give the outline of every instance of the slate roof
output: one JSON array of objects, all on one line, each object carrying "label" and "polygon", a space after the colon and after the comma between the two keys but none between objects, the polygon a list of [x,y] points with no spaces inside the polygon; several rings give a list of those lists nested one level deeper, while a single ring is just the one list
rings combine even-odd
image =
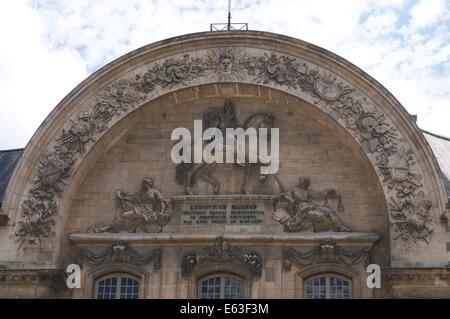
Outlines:
[{"label": "slate roof", "polygon": [[[442,136],[423,130],[424,135],[431,147],[436,157],[442,172],[444,181],[449,199],[450,201],[450,138]],[[24,149],[14,149],[12,150],[8,150],[0,151],[0,207],[7,185],[15,167]]]},{"label": "slate roof", "polygon": [[24,149],[15,149],[9,150],[0,151],[0,206],[1,208],[1,203],[10,178],[16,165],[22,154]]},{"label": "slate roof", "polygon": [[431,147],[437,160],[442,172],[445,186],[446,186],[448,197],[450,201],[450,138],[439,135],[423,130],[424,135]]}]

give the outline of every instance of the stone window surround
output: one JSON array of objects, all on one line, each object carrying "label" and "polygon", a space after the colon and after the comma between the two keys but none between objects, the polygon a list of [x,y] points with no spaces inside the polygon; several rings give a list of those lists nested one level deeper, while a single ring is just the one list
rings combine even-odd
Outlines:
[{"label": "stone window surround", "polygon": [[[89,299],[96,299],[96,284],[98,280],[105,276],[109,274],[124,274],[129,275],[135,278],[139,283],[139,295],[138,299],[144,299],[148,294],[148,285],[149,277],[149,273],[143,269],[129,264],[117,263],[116,264],[112,263],[113,264],[102,265],[90,268],[88,271],[86,276],[84,276],[85,283],[84,287],[83,298]],[[82,285],[83,288],[83,282]]]},{"label": "stone window surround", "polygon": [[200,295],[199,288],[199,283],[202,279],[216,275],[228,275],[240,278],[244,283],[244,299],[251,299],[252,275],[247,271],[241,268],[231,264],[225,263],[211,263],[200,268],[193,272],[191,276],[187,278],[188,282],[188,299],[198,299]]},{"label": "stone window surround", "polygon": [[[248,269],[237,264],[226,262],[208,262],[196,267],[188,277],[182,277],[180,273],[182,291],[180,293],[190,299],[197,299],[198,281],[207,276],[219,273],[229,273],[245,280],[245,299],[253,297],[252,290],[253,282],[265,277],[263,273],[261,278],[254,278]],[[92,298],[94,291],[94,283],[96,278],[109,272],[116,272],[121,271],[130,273],[138,277],[142,276],[142,287],[139,298],[147,298],[149,294],[149,283],[162,284],[159,280],[153,281],[153,272],[149,273],[142,268],[127,264],[112,263],[99,266],[88,266],[87,270],[82,282],[84,292],[76,293],[79,298]],[[298,270],[295,281],[295,298],[303,298],[303,282],[306,278],[326,272],[333,273],[350,278],[353,282],[352,291],[352,298],[362,298],[360,279],[362,269],[359,271],[352,267],[333,263],[331,264],[314,263],[308,266],[293,265],[292,271]],[[127,241],[133,248],[135,243],[149,245],[157,244],[163,247],[167,244],[189,245],[196,244],[200,242],[209,243],[213,242],[217,237],[217,233],[205,234],[161,233],[143,234],[127,234]],[[306,233],[270,234],[256,233],[252,235],[254,245],[259,244],[268,245],[266,244],[287,243],[296,244],[297,249],[313,243],[319,244],[322,238],[328,238],[330,234],[322,233]],[[123,241],[121,234],[72,233],[68,238],[75,246],[84,247],[95,245],[105,245],[109,246],[111,242],[116,242],[120,236]],[[333,237],[337,244],[351,243],[363,247],[372,247],[379,239],[379,235],[372,233],[357,233],[343,234],[335,233]],[[248,240],[248,234],[221,234],[226,239],[231,240],[238,245]]]},{"label": "stone window surround", "polygon": [[352,267],[336,264],[314,264],[305,267],[298,271],[296,275],[296,297],[300,299],[306,298],[305,283],[310,278],[322,275],[329,275],[331,274],[346,278],[351,281],[351,298],[361,298],[361,287],[360,272],[357,271]]}]

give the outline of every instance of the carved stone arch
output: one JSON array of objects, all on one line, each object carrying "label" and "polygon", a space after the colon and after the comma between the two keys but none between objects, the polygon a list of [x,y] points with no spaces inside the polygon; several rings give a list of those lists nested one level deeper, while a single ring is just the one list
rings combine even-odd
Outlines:
[{"label": "carved stone arch", "polygon": [[[96,141],[124,117],[147,102],[182,88],[214,83],[250,83],[277,89],[305,100],[333,117],[364,149],[380,180],[390,211],[391,222],[398,231],[405,205],[415,213],[425,215],[426,223],[418,232],[401,226],[403,241],[393,239],[399,234],[391,232],[391,244],[399,254],[400,261],[409,249],[415,249],[417,261],[427,259],[430,248],[427,244],[438,246],[439,240],[431,236],[433,230],[431,224],[437,225],[437,219],[443,216],[447,199],[439,167],[424,137],[408,113],[384,87],[355,66],[328,51],[296,39],[264,32],[249,31],[245,32],[202,33],[187,35],[155,43],[132,52],[112,62],[89,77],[60,102],[29,142],[13,174],[4,198],[4,209],[15,225],[8,230],[10,236],[16,234],[19,246],[28,247],[39,242],[44,249],[52,252],[52,263],[57,264],[63,227],[70,204],[68,193],[77,187],[76,177],[79,165],[86,157],[101,151]],[[232,64],[221,65],[225,56]],[[49,174],[57,178],[48,180]],[[406,177],[400,170],[407,171]]]},{"label": "carved stone arch", "polygon": [[94,294],[96,282],[97,282],[99,278],[115,273],[128,274],[135,277],[139,280],[140,289],[139,290],[139,298],[141,299],[148,295],[149,288],[147,283],[151,274],[146,270],[141,267],[136,266],[131,264],[119,263],[113,263],[109,264],[105,264],[97,266],[93,266],[89,267],[84,276],[84,280],[87,282],[83,286],[83,291],[75,292],[81,295],[76,297],[87,299],[85,298],[95,298]]},{"label": "carved stone arch", "polygon": [[89,267],[89,276],[94,279],[107,275],[109,273],[119,272],[128,273],[138,278],[142,278],[145,276],[149,276],[150,274],[148,271],[141,267],[136,266],[128,263],[110,263],[112,264],[107,264]]}]

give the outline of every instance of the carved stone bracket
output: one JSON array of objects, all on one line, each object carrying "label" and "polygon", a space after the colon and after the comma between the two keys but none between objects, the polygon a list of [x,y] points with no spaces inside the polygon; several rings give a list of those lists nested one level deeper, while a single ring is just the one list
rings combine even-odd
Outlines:
[{"label": "carved stone bracket", "polygon": [[182,258],[181,267],[182,275],[186,277],[190,276],[196,267],[209,263],[229,263],[237,265],[248,271],[253,277],[258,278],[261,276],[263,260],[260,254],[255,251],[245,251],[242,247],[232,246],[227,240],[222,237],[219,237],[213,246],[205,247],[201,250],[188,252]]},{"label": "carved stone bracket", "polygon": [[321,241],[319,245],[308,252],[304,253],[298,251],[290,247],[283,247],[282,253],[283,259],[283,266],[285,270],[290,271],[293,264],[304,266],[319,264],[334,264],[355,265],[364,262],[365,267],[371,262],[372,256],[372,249],[364,248],[350,251],[339,246],[332,240]]},{"label": "carved stone bracket", "polygon": [[159,248],[154,249],[146,254],[142,255],[136,251],[126,243],[114,243],[112,246],[97,254],[83,248],[80,251],[82,261],[86,261],[88,264],[97,266],[102,264],[117,263],[121,263],[132,264],[138,266],[143,266],[153,262],[153,266],[154,270],[159,270],[161,266],[161,260],[162,250]]}]

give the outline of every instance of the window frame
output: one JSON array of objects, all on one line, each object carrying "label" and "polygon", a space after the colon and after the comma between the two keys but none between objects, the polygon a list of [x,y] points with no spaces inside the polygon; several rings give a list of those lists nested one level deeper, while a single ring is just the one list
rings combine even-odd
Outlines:
[{"label": "window frame", "polygon": [[235,276],[239,278],[244,281],[245,290],[244,299],[251,299],[253,294],[252,289],[254,278],[250,271],[238,265],[231,263],[220,263],[214,262],[212,263],[207,263],[195,269],[191,275],[186,278],[187,282],[186,293],[187,298],[195,299],[199,299],[200,294],[198,289],[200,280],[209,276],[220,274],[225,274]]},{"label": "window frame", "polygon": [[217,272],[202,276],[197,279],[197,299],[202,299],[202,284],[209,279],[213,279],[218,277],[221,278],[220,283],[220,293],[219,291],[220,296],[219,300],[228,300],[224,298],[225,284],[225,278],[230,278],[239,281],[243,290],[241,299],[246,298],[248,286],[246,278],[232,273],[226,272]]},{"label": "window frame", "polygon": [[[352,279],[342,275],[328,272],[329,273],[322,273],[310,276],[306,278],[305,279],[303,283],[304,298],[309,300],[308,296],[308,292],[307,289],[308,287],[308,283],[313,280],[318,279],[325,278],[325,299],[339,299],[337,298],[330,298],[331,290],[331,278],[335,278],[343,280],[347,282],[348,282],[348,286],[349,296],[348,298],[340,298],[343,299],[353,299],[353,283]],[[315,298],[310,298],[313,299],[317,299]]]},{"label": "window frame", "polygon": [[309,279],[314,276],[320,276],[326,274],[333,274],[337,276],[343,277],[350,281],[351,285],[350,286],[352,291],[351,296],[352,299],[357,299],[362,297],[362,292],[365,291],[362,286],[361,274],[365,269],[361,267],[361,268],[356,269],[353,267],[347,265],[332,263],[321,263],[317,264],[313,264],[306,266],[301,269],[297,271],[295,278],[295,297],[301,299],[306,298],[305,281]]},{"label": "window frame", "polygon": [[141,295],[142,286],[141,279],[138,277],[130,273],[124,272],[111,272],[95,278],[94,282],[94,286],[93,299],[100,299],[98,297],[99,283],[104,280],[115,278],[117,278],[115,297],[110,299],[120,299],[121,291],[120,293],[121,287],[121,279],[124,278],[135,280],[138,284],[138,289],[137,298],[135,299],[140,299]]},{"label": "window frame", "polygon": [[93,267],[89,265],[83,265],[82,272],[82,282],[87,283],[82,286],[82,291],[78,298],[95,299],[96,297],[95,293],[96,289],[96,280],[109,274],[114,273],[125,273],[137,278],[140,286],[139,293],[139,299],[150,298],[157,298],[158,294],[150,290],[149,287],[158,286],[159,282],[155,276],[151,276],[145,269],[131,264],[117,263],[113,263],[109,264],[104,264]]}]

